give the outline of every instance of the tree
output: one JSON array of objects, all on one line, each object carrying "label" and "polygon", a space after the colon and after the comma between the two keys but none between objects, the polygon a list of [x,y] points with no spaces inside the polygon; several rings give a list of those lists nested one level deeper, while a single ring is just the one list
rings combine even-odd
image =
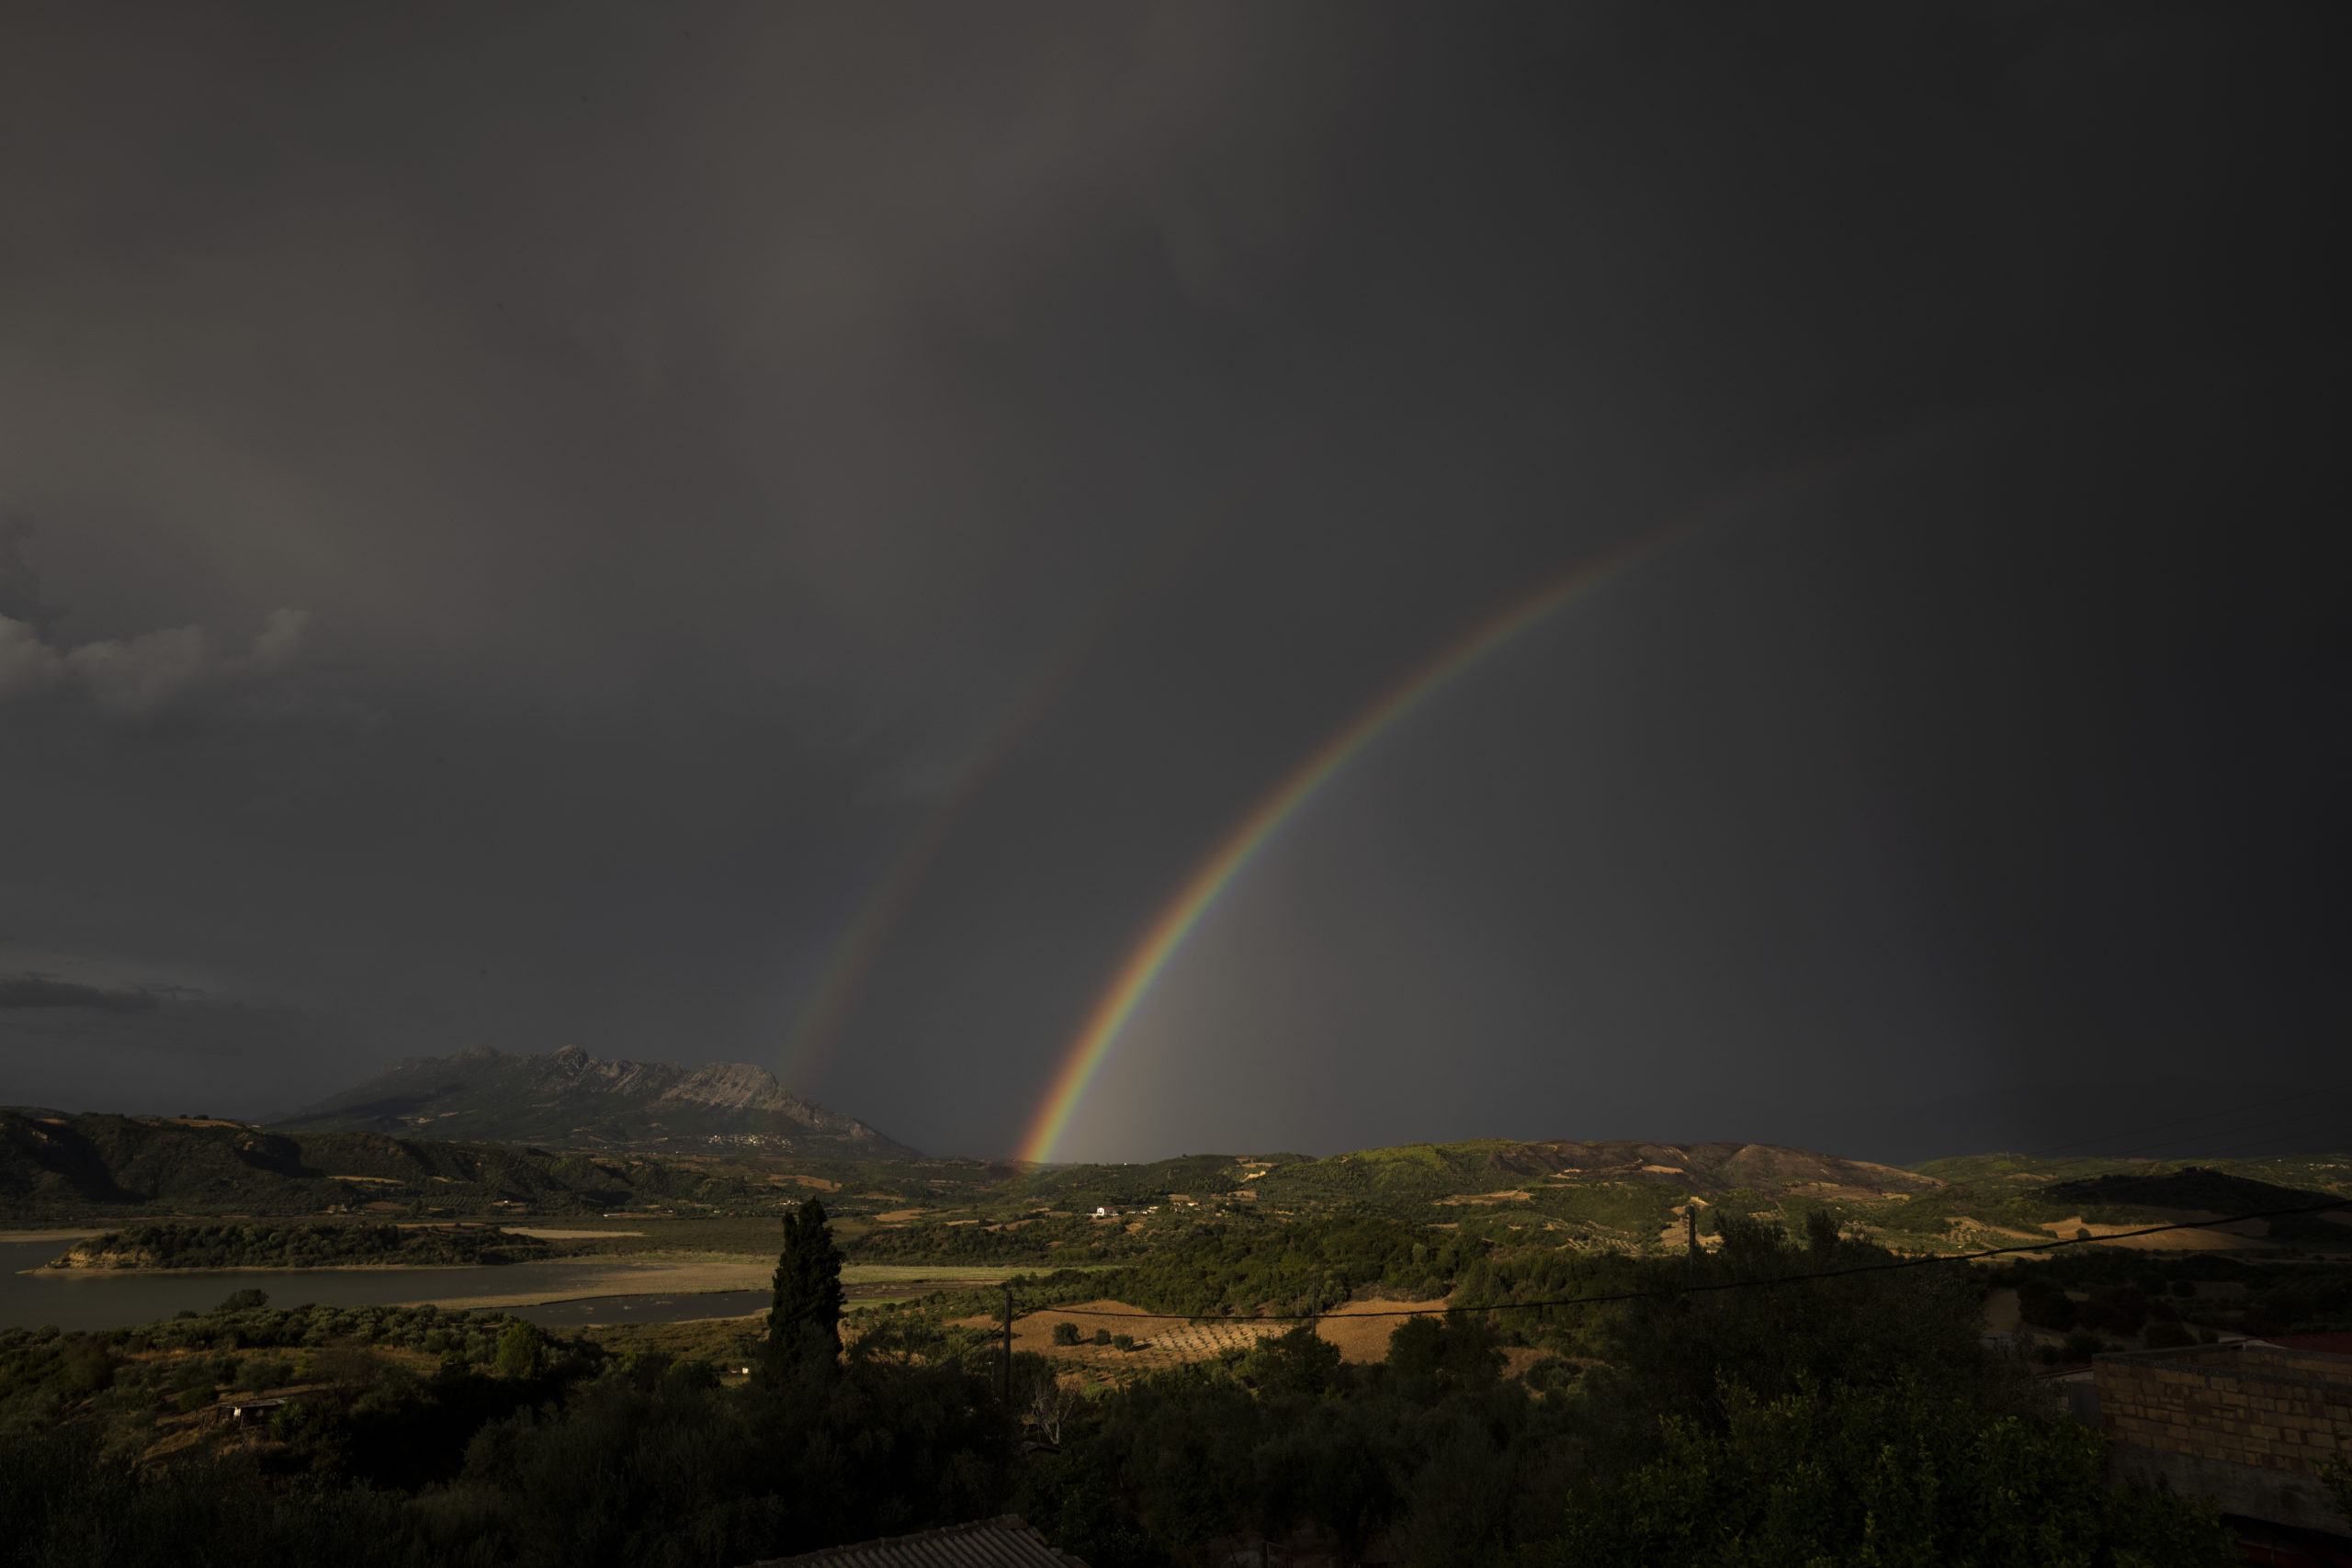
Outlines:
[{"label": "tree", "polygon": [[1021,1420],[1036,1430],[1045,1442],[1057,1446],[1062,1440],[1066,1424],[1082,1401],[1074,1378],[1065,1382],[1050,1359],[1032,1353],[1016,1355],[1013,1382],[1015,1391],[1014,1406]]},{"label": "tree", "polygon": [[1237,1366],[1243,1382],[1261,1391],[1313,1397],[1330,1389],[1342,1360],[1339,1346],[1320,1337],[1311,1326],[1301,1323],[1281,1335],[1261,1338]]},{"label": "tree", "polygon": [[496,1355],[496,1368],[503,1376],[519,1379],[536,1376],[542,1370],[547,1338],[538,1326],[526,1321],[516,1320],[501,1336]]},{"label": "tree", "polygon": [[2339,1512],[2348,1521],[2352,1521],[2352,1461],[2340,1450],[2325,1462],[2320,1472],[2324,1483],[2328,1489]]},{"label": "tree", "polygon": [[774,1279],[774,1290],[765,1349],[771,1368],[784,1372],[814,1363],[832,1363],[841,1350],[839,1325],[844,1301],[839,1277],[843,1258],[831,1235],[822,1203],[812,1197],[783,1219],[784,1243]]},{"label": "tree", "polygon": [[[1634,1278],[1645,1298],[1628,1303],[1616,1324],[1609,1356],[1626,1406],[1646,1418],[1671,1414],[1719,1433],[1724,1428],[1724,1382],[1733,1379],[1767,1404],[1806,1386],[1891,1387],[1913,1377],[1954,1397],[2002,1399],[2009,1380],[2001,1364],[1984,1355],[1979,1288],[1967,1265],[1949,1261],[1886,1270],[1894,1256],[1869,1242],[1838,1236],[1834,1224],[1809,1223],[1804,1246],[1792,1246],[1778,1226],[1727,1214],[1719,1219],[1720,1249],[1695,1261],[1645,1262]],[[1717,1288],[1684,1292],[1693,1283]]]},{"label": "tree", "polygon": [[[1391,1410],[1365,1401],[1319,1400],[1299,1411],[1288,1430],[1258,1447],[1253,1457],[1261,1495],[1270,1517],[1286,1521],[1311,1520],[1331,1532],[1340,1562],[1349,1568],[1362,1562],[1366,1546],[1395,1517],[1402,1501],[1396,1477],[1407,1469],[1407,1429]],[[1332,1362],[1338,1361],[1337,1347],[1330,1347]]]},{"label": "tree", "polygon": [[1445,1317],[1418,1316],[1408,1318],[1392,1332],[1385,1361],[1402,1375],[1436,1377],[1442,1374],[1457,1384],[1475,1386],[1494,1382],[1506,1365],[1494,1328],[1476,1314],[1455,1314]]},{"label": "tree", "polygon": [[1727,1382],[1720,1429],[1668,1416],[1658,1456],[1569,1512],[1567,1534],[1545,1555],[1558,1568],[1636,1562],[1668,1568],[1688,1564],[1953,1563],[2215,1568],[2233,1560],[2232,1545],[2211,1502],[2104,1484],[2102,1439],[2071,1422],[1996,1414],[1906,1381],[1886,1388],[1820,1387],[1801,1377],[1788,1395],[1767,1404]]}]

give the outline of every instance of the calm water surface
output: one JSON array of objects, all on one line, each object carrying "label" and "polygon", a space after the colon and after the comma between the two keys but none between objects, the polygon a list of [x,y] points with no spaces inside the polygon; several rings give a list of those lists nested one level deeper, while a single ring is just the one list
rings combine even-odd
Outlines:
[{"label": "calm water surface", "polygon": [[[462,1302],[485,1295],[541,1292],[562,1297],[568,1285],[610,1275],[610,1261],[548,1261],[466,1268],[390,1269],[166,1270],[94,1273],[75,1278],[36,1278],[21,1271],[39,1268],[71,1247],[73,1235],[50,1241],[0,1244],[0,1327],[53,1325],[67,1331],[128,1326],[169,1318],[184,1309],[207,1313],[232,1291],[248,1287],[265,1290],[273,1307],[312,1303],[340,1306],[378,1305],[423,1301]],[[606,1322],[676,1322],[740,1315],[768,1307],[768,1292],[745,1292],[614,1296],[506,1310],[546,1325]]]}]

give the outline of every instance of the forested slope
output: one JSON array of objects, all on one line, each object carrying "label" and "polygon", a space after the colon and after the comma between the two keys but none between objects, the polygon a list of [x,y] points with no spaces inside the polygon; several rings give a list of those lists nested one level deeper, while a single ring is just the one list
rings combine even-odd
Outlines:
[{"label": "forested slope", "polygon": [[650,1197],[684,1199],[715,1193],[739,1198],[748,1191],[745,1174],[717,1166],[589,1157],[506,1145],[400,1138],[368,1133],[288,1134],[233,1123],[0,1108],[0,1218],[21,1223],[94,1218],[137,1209],[195,1213],[287,1213],[396,1209],[471,1214],[509,1208],[548,1213],[588,1213]]}]

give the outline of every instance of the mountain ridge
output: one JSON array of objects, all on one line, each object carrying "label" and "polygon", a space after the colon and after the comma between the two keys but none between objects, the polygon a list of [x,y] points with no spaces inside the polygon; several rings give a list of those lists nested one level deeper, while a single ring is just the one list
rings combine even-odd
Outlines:
[{"label": "mountain ridge", "polygon": [[741,1063],[681,1064],[598,1058],[573,1045],[541,1055],[516,1055],[478,1045],[444,1056],[406,1057],[388,1064],[359,1085],[266,1123],[290,1130],[368,1132],[579,1147],[653,1146],[682,1153],[698,1145],[755,1148],[775,1154],[887,1159],[920,1157],[918,1152],[856,1119],[803,1100],[785,1088],[765,1069]]}]

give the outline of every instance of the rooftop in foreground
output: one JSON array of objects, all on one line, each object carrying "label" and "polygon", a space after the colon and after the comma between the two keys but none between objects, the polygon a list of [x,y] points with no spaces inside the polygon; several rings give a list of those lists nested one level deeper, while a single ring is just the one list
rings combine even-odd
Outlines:
[{"label": "rooftop in foreground", "polygon": [[833,1547],[791,1557],[764,1560],[747,1568],[1087,1568],[1081,1559],[1057,1551],[1019,1516],[1009,1515],[922,1532]]}]

